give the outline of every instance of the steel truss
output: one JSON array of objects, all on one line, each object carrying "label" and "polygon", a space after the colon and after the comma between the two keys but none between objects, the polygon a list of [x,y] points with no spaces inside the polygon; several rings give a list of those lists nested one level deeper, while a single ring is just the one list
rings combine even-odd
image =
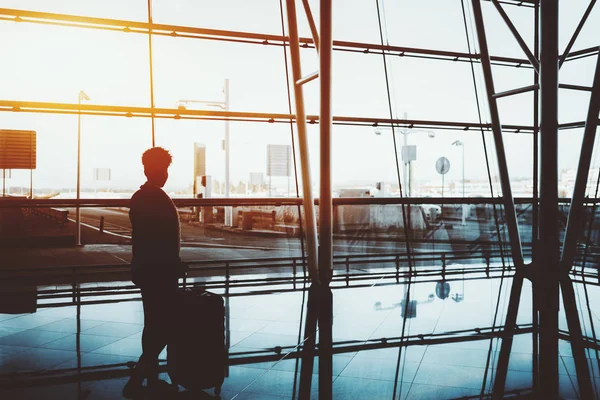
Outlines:
[{"label": "steel truss", "polygon": [[[540,78],[536,77],[534,85],[501,93],[495,92],[480,0],[472,0],[481,56],[481,60],[497,152],[503,196],[513,260],[517,270],[513,279],[492,398],[498,399],[504,397],[506,377],[523,282],[526,277],[533,282],[534,312],[534,377],[539,376],[539,381],[534,378],[534,390],[541,398],[552,399],[558,398],[558,333],[559,291],[562,288],[563,302],[569,329],[569,338],[576,367],[580,397],[587,399],[593,397],[592,383],[588,365],[572,279],[569,273],[573,265],[576,248],[581,231],[585,195],[600,107],[600,58],[597,67],[592,88],[570,85],[558,85],[558,70],[565,60],[574,57],[570,51],[596,1],[592,0],[565,51],[559,59],[558,44],[558,0],[543,1],[536,5],[536,26],[541,25],[541,32],[535,31],[536,55],[530,50],[497,0],[491,0]],[[541,183],[539,210],[539,242],[534,249],[542,250],[531,265],[524,265],[521,252],[521,241],[519,237],[504,150],[497,99],[532,90],[541,91]],[[558,131],[560,127],[557,120],[559,86],[565,89],[592,91],[585,127],[583,144],[561,259],[560,255],[558,217]],[[537,55],[538,41],[541,54]],[[568,127],[581,126],[580,122]]]}]

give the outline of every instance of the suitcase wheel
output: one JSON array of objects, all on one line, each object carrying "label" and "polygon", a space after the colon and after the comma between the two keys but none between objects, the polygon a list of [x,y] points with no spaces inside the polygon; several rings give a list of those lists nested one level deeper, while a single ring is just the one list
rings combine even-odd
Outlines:
[{"label": "suitcase wheel", "polygon": [[215,387],[214,391],[215,395],[219,396],[221,392],[221,386],[216,386],[218,387]]}]

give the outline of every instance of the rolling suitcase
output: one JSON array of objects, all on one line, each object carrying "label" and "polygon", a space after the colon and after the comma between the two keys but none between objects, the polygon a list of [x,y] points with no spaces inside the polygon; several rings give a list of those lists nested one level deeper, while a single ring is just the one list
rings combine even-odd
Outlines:
[{"label": "rolling suitcase", "polygon": [[224,302],[222,297],[200,288],[189,288],[177,292],[178,299],[177,322],[174,336],[167,347],[167,367],[169,375],[173,383],[178,384],[191,391],[197,391],[213,387],[215,388],[215,394],[219,395],[224,380],[227,355],[225,346],[224,311]]}]

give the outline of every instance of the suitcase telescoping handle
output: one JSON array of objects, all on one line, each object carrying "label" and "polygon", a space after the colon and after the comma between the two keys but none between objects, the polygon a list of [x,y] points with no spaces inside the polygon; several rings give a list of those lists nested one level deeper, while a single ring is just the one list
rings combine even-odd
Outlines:
[{"label": "suitcase telescoping handle", "polygon": [[182,262],[181,263],[181,269],[183,273],[182,275],[183,283],[183,289],[186,289],[187,287],[187,276],[189,268],[189,267],[188,263]]}]

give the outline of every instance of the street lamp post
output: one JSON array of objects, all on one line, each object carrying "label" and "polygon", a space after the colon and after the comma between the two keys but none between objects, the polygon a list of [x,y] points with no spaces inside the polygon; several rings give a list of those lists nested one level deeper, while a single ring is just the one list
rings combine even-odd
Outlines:
[{"label": "street lamp post", "polygon": [[[77,146],[77,172],[76,195],[76,199],[80,201],[80,180],[81,170],[80,166],[81,162],[81,110],[79,110],[78,117],[78,123]],[[76,245],[81,247],[81,219],[79,201],[76,208]],[[89,96],[81,90],[78,95],[78,105],[81,105],[82,100],[90,100]]]},{"label": "street lamp post", "polygon": [[[230,197],[230,124],[228,118],[225,123],[225,141],[224,145],[225,157],[225,196],[226,198]],[[229,112],[229,79],[225,79],[224,88],[224,110]],[[225,216],[225,226],[232,226],[232,221],[231,208],[226,207]]]},{"label": "street lamp post", "polygon": [[[225,197],[230,197],[230,124],[229,119],[225,119],[225,137],[223,143],[223,149],[225,152]],[[185,100],[178,100],[179,107],[183,107],[183,103],[197,103],[219,108],[225,111],[229,111],[230,107],[229,94],[229,79],[225,79],[223,92],[224,94],[224,101]],[[225,207],[225,226],[232,226],[232,211],[231,207]]]},{"label": "street lamp post", "polygon": [[[430,130],[410,129],[406,129],[399,132],[403,135],[403,144],[401,152],[401,156],[403,161],[404,171],[404,186],[406,189],[406,196],[409,197],[413,194],[412,189],[412,182],[413,172],[411,166],[412,161],[416,161],[416,151],[414,155],[414,159],[409,153],[408,136],[411,133],[423,132],[427,133],[429,138],[435,138],[435,132]],[[392,127],[376,127],[374,133],[377,135],[381,135],[381,129],[392,130]],[[408,118],[405,112],[404,119]]]},{"label": "street lamp post", "polygon": [[[462,197],[465,198],[465,147],[464,142],[460,141],[461,140],[457,140],[452,143],[453,146],[460,146],[462,149]],[[465,226],[466,224],[466,219],[469,208],[468,204],[463,204],[462,207],[462,225]]]},{"label": "street lamp post", "polygon": [[458,146],[462,147],[462,193],[463,199],[465,196],[465,159],[464,142],[460,141],[461,140],[457,140],[452,143],[453,146]]}]

